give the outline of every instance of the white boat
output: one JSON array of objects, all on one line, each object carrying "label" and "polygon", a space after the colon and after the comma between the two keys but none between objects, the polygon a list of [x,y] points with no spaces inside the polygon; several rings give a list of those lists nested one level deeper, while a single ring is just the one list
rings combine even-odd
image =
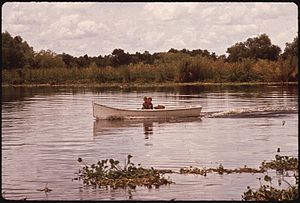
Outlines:
[{"label": "white boat", "polygon": [[202,106],[193,107],[177,108],[154,109],[123,109],[115,108],[107,106],[93,102],[93,115],[97,120],[100,119],[113,119],[134,118],[166,118],[187,117],[199,117],[202,109]]}]

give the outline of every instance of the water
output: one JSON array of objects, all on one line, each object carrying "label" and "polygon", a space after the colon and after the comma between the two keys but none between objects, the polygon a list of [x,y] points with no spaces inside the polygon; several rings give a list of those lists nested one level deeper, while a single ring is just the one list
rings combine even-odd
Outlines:
[{"label": "water", "polygon": [[[241,196],[248,186],[259,188],[258,178],[265,174],[233,174],[221,175],[212,173],[206,176],[171,174],[166,174],[176,183],[156,189],[138,187],[134,190],[122,189],[114,190],[84,186],[82,182],[74,179],[81,166],[77,161],[79,156],[88,164],[95,163],[99,160],[109,158],[118,159],[122,164],[129,153],[133,156],[132,161],[143,166],[179,171],[180,167],[218,167],[220,163],[226,168],[237,168],[245,166],[257,168],[263,160],[273,160],[279,146],[282,155],[298,156],[298,86],[279,87],[273,86],[253,86],[201,87],[188,86],[184,87],[125,89],[48,87],[32,88],[2,88],[2,195],[7,199],[19,200],[25,197],[29,200],[124,200],[132,198],[134,200],[207,200],[241,200]],[[186,119],[135,121],[103,121],[97,122],[92,116],[92,100],[118,108],[136,109],[141,106],[144,95],[152,96],[154,105],[162,104],[167,107],[176,106],[180,107],[202,105],[203,111],[200,118]],[[48,193],[38,191],[47,185],[52,191]],[[283,183],[283,188],[288,186]]]}]

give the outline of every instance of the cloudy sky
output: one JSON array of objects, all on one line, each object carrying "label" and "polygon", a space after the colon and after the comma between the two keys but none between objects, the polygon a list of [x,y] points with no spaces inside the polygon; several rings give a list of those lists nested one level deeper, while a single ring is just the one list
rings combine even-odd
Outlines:
[{"label": "cloudy sky", "polygon": [[115,48],[120,48],[130,53],[149,51],[150,53],[167,51],[171,48],[180,49],[186,48],[190,50],[197,49],[206,49],[219,55],[225,54],[228,47],[232,46],[237,42],[243,42],[247,39],[265,33],[269,36],[273,44],[277,45],[284,49],[286,42],[292,42],[298,32],[298,16],[296,3],[228,3],[224,2],[216,3],[152,3],[148,2],[140,3],[82,3],[78,2],[60,3],[47,2],[41,3],[28,2],[24,3],[6,2],[2,7],[2,32],[7,31],[13,36],[19,35],[25,40],[37,51],[49,49],[57,53],[67,53],[77,57],[86,54],[90,56],[106,55],[111,53]]}]

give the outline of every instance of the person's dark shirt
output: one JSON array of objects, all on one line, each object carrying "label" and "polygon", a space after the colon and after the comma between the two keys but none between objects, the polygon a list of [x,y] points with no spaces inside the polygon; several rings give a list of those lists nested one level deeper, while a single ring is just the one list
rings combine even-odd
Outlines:
[{"label": "person's dark shirt", "polygon": [[145,102],[144,101],[142,108],[143,109],[149,109],[149,105]]}]

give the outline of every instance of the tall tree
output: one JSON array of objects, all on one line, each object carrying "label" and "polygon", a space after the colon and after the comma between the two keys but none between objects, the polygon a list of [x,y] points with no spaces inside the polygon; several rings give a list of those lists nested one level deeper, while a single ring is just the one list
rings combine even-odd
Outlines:
[{"label": "tall tree", "polygon": [[282,76],[281,76],[283,81],[296,81],[298,77],[298,37],[299,36],[295,37],[292,43],[286,43],[286,46],[282,55],[281,56],[282,61],[280,62],[285,65],[283,65],[281,66],[281,70]]},{"label": "tall tree", "polygon": [[250,56],[249,52],[250,50],[246,47],[245,43],[239,42],[241,43],[237,43],[233,46],[227,49],[227,53],[229,53],[227,60],[231,62],[235,62],[240,61],[245,58],[249,58]]},{"label": "tall tree", "polygon": [[85,56],[81,56],[78,58],[77,58],[76,62],[77,60],[78,67],[82,68],[87,67],[91,64],[90,58],[89,58],[87,54],[83,55]]},{"label": "tall tree", "polygon": [[27,42],[23,40],[20,36],[13,37],[7,32],[3,33],[2,34],[2,54],[3,68],[13,69],[14,68],[18,68],[31,67],[33,63],[34,53],[33,48],[29,46]]},{"label": "tall tree", "polygon": [[285,47],[284,51],[281,56],[284,58],[282,59],[287,59],[289,57],[293,57],[298,56],[298,37],[299,36],[295,37],[292,43],[286,43],[286,47]]},{"label": "tall tree", "polygon": [[64,53],[63,53],[59,56],[61,56],[62,60],[65,64],[66,67],[69,68],[70,68],[78,66],[76,64],[75,58],[72,56],[68,54]]},{"label": "tall tree", "polygon": [[11,53],[10,49],[11,49],[10,47],[12,43],[13,39],[11,35],[7,32],[3,33],[2,34],[2,62],[3,68],[9,68],[11,67],[10,62],[10,51]]},{"label": "tall tree", "polygon": [[230,47],[227,50],[228,55],[229,53],[228,60],[228,61],[233,62],[240,61],[245,58],[255,59],[256,60],[261,59],[265,59],[273,61],[277,60],[281,51],[280,47],[272,44],[270,39],[267,34],[262,34],[257,37],[252,38],[248,38],[245,42],[236,43],[234,46]]},{"label": "tall tree", "polygon": [[35,55],[34,62],[34,67],[37,68],[61,68],[65,66],[65,64],[61,56],[48,49],[49,50],[42,50]]},{"label": "tall tree", "polygon": [[113,65],[114,67],[122,65],[128,65],[131,61],[131,55],[129,53],[125,53],[123,49],[114,49],[112,53],[113,59]]}]

